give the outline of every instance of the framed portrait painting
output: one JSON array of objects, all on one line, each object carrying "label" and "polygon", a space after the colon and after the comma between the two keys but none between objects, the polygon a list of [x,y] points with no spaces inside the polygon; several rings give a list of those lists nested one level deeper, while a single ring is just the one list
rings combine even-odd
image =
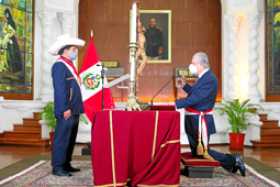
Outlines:
[{"label": "framed portrait painting", "polygon": [[32,99],[33,87],[33,5],[33,0],[0,0],[0,96],[2,96],[6,99]]},{"label": "framed portrait painting", "polygon": [[148,58],[148,62],[151,63],[171,63],[171,56],[172,58],[171,49],[171,32],[172,34],[171,25],[171,11],[169,10],[139,10],[140,18],[140,19],[142,23],[146,40],[145,47],[145,51]]}]

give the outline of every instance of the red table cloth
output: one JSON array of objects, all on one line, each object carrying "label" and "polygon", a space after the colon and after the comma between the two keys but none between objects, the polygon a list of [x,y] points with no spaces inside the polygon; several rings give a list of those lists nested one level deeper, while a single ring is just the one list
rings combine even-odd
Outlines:
[{"label": "red table cloth", "polygon": [[95,186],[124,186],[128,185],[133,186],[149,186],[153,185],[160,186],[179,186],[180,166],[180,124],[179,113],[172,111],[146,111],[140,112],[118,111],[106,111],[96,113],[92,130],[92,147],[91,151],[92,155],[93,181]]}]

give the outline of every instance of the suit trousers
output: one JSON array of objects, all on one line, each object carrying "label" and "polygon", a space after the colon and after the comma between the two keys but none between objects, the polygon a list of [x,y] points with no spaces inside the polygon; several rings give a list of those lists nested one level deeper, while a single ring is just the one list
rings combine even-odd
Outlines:
[{"label": "suit trousers", "polygon": [[[193,124],[191,119],[190,121],[190,116],[186,116],[185,119],[185,129],[187,129],[186,127],[188,126],[188,131],[186,131],[188,137],[189,143],[191,150],[193,156],[195,157],[197,156],[196,151],[198,143],[198,135],[197,128],[194,126],[199,124]],[[212,149],[208,148],[208,152],[210,156],[211,156],[216,160],[220,162],[223,168],[224,168],[227,170],[231,171],[235,164],[235,157],[230,154],[226,154],[216,151]],[[208,134],[208,143],[210,139],[210,134]]]},{"label": "suit trousers", "polygon": [[66,167],[70,166],[70,163],[72,159],[72,156],[75,143],[78,129],[79,119],[79,115],[72,115],[69,119],[65,120],[64,118],[57,118],[57,124],[55,130],[54,137],[54,141],[52,147],[52,165],[54,170],[60,169],[64,169]]}]

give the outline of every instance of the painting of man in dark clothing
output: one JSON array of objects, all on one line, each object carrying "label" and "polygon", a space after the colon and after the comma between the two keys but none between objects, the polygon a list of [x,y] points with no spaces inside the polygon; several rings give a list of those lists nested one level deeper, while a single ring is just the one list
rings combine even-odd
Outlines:
[{"label": "painting of man in dark clothing", "polygon": [[140,10],[140,18],[142,23],[144,27],[144,33],[146,42],[145,45],[145,51],[148,59],[148,63],[170,63],[171,61],[171,11],[169,10]]},{"label": "painting of man in dark clothing", "polygon": [[152,58],[161,59],[164,50],[163,45],[163,35],[161,30],[157,27],[155,18],[151,18],[149,21],[149,25],[145,33],[146,41],[146,53],[148,57]]}]

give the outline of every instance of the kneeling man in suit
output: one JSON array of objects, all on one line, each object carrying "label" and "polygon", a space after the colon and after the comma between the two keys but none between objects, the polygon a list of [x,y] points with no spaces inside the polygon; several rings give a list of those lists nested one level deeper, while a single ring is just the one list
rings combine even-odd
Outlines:
[{"label": "kneeling man in suit", "polygon": [[184,84],[183,90],[187,93],[187,97],[182,99],[176,100],[176,108],[185,108],[186,112],[185,119],[185,130],[187,134],[191,150],[193,156],[201,156],[208,159],[214,159],[220,162],[223,168],[231,172],[235,173],[239,170],[242,176],[245,176],[245,168],[244,163],[240,156],[238,155],[225,154],[208,148],[208,143],[210,139],[210,135],[216,132],[214,120],[213,115],[213,110],[216,100],[218,83],[216,77],[210,69],[210,65],[209,63],[207,54],[203,52],[199,52],[193,55],[192,61],[189,67],[191,73],[198,76],[198,79],[194,85]]}]

